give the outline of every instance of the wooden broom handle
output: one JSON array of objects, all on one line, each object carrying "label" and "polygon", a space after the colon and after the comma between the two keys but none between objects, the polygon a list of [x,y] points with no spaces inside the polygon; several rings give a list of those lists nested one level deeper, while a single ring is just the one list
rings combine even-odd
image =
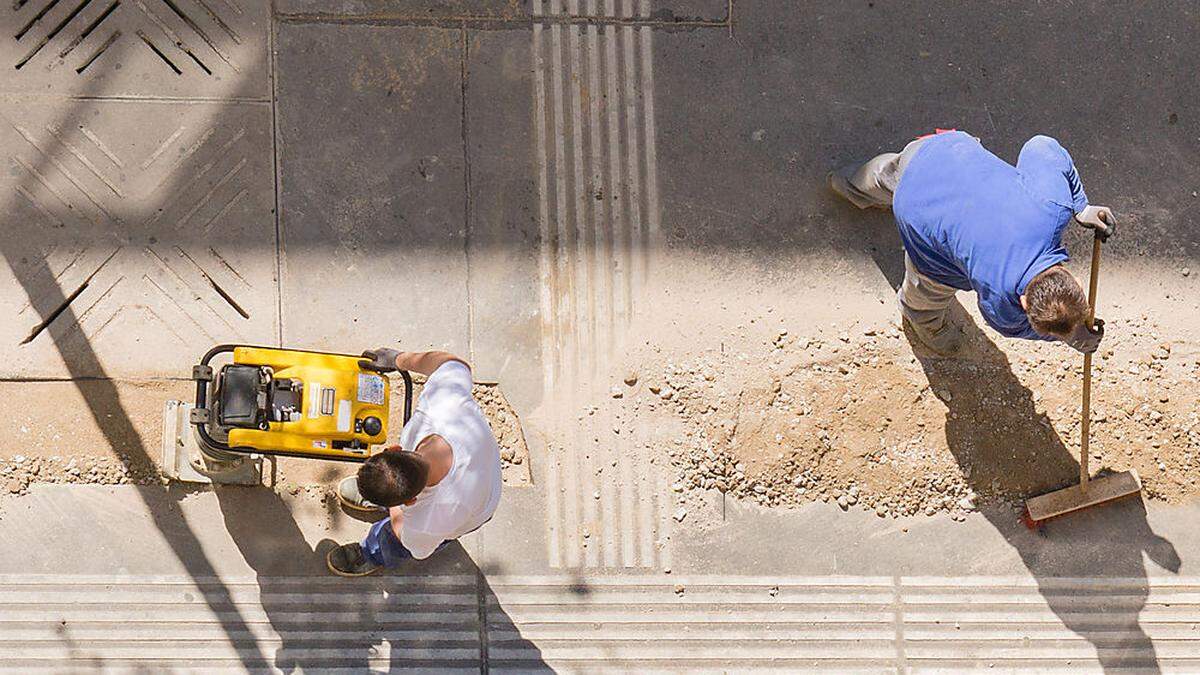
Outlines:
[{"label": "wooden broom handle", "polygon": [[[1083,376],[1082,407],[1080,447],[1080,480],[1081,490],[1086,493],[1089,476],[1088,464],[1089,454],[1090,422],[1090,398],[1092,353],[1084,354]],[[1088,298],[1088,327],[1094,329],[1094,325],[1098,277],[1101,249],[1101,238],[1097,233],[1094,238],[1091,263]]]}]

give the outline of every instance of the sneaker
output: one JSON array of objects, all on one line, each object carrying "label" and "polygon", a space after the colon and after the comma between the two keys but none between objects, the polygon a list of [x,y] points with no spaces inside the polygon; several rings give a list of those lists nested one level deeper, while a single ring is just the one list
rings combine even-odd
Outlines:
[{"label": "sneaker", "polygon": [[351,543],[339,546],[329,551],[326,558],[328,569],[335,574],[344,577],[359,577],[369,575],[379,570],[383,567],[370,561],[365,555],[359,543]]},{"label": "sneaker", "polygon": [[338,501],[346,508],[356,511],[367,513],[386,512],[385,508],[374,504],[363,498],[358,489],[356,476],[348,476],[338,483],[337,494]]}]

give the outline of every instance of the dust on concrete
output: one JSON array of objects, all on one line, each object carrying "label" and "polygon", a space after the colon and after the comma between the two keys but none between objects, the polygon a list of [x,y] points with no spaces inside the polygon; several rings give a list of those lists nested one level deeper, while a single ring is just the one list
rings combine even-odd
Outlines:
[{"label": "dust on concrete", "polygon": [[[758,356],[757,368],[713,353],[669,364],[651,377],[639,395],[658,398],[657,410],[682,422],[680,435],[659,441],[676,468],[678,479],[672,488],[688,502],[711,489],[765,506],[792,506],[816,500],[870,510],[883,517],[949,512],[957,520],[987,501],[1019,506],[1024,499],[1077,481],[1081,359],[1046,354],[1057,345],[1019,345],[1005,356],[993,347],[953,359],[918,357],[896,325],[825,338],[792,340],[784,330]],[[1143,478],[1146,498],[1176,503],[1197,494],[1195,473],[1200,466],[1200,420],[1197,416],[1196,360],[1173,357],[1169,341],[1145,350],[1106,347],[1094,367],[1091,458],[1092,471],[1136,469]]]},{"label": "dust on concrete", "polygon": [[[777,294],[732,286],[727,299],[710,284],[694,292],[713,296],[698,314],[697,302],[676,279],[670,297],[663,295],[622,362],[608,369],[613,395],[602,403],[613,419],[655,430],[655,450],[672,463],[674,506],[690,523],[705,526],[714,498],[731,498],[767,507],[787,508],[818,500],[887,517],[948,514],[957,520],[987,504],[1012,507],[1015,519],[1026,498],[1077,482],[1082,357],[1062,344],[1002,339],[985,329],[975,310],[955,309],[968,338],[962,354],[944,359],[914,348],[895,318],[895,300],[879,292],[830,294],[829,307],[844,315],[838,321]],[[1135,468],[1143,479],[1146,499],[1177,504],[1198,495],[1195,475],[1200,467],[1200,421],[1194,384],[1200,374],[1200,350],[1194,342],[1176,338],[1190,319],[1159,313],[1149,297],[1138,306],[1108,306],[1109,334],[1093,364],[1091,474]]]}]

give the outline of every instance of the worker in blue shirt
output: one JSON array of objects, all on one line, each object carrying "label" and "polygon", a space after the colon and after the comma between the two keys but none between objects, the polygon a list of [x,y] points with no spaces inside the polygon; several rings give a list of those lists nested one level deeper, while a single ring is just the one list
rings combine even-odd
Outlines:
[{"label": "worker in blue shirt", "polygon": [[961,131],[940,131],[909,143],[900,153],[884,153],[863,164],[828,174],[831,190],[860,208],[892,208],[905,250],[905,277],[898,294],[903,320],[924,345],[940,355],[952,355],[961,347],[963,332],[949,320],[948,309],[957,290],[975,290],[983,319],[995,330],[1006,337],[1062,341],[1083,353],[1094,353],[1103,335],[1103,320],[1087,325],[1088,303],[1083,288],[1062,263],[1069,258],[1061,237],[1071,219],[1105,239],[1115,231],[1115,218],[1108,207],[1090,205],[1069,153],[1053,137],[1035,136],[1023,146],[1015,168],[985,149],[977,138]]}]

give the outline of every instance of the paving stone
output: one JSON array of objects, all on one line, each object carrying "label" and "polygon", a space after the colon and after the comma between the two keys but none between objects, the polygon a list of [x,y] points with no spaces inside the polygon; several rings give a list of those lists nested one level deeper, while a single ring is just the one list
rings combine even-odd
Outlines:
[{"label": "paving stone", "polygon": [[284,25],[279,26],[278,89],[283,290],[282,305],[284,342],[290,346],[347,351],[397,343],[409,349],[443,348],[466,356],[469,348],[461,72],[461,31],[427,26]]},{"label": "paving stone", "polygon": [[0,105],[0,146],[5,154],[0,186],[7,226],[0,248],[7,265],[0,266],[0,310],[9,320],[0,325],[0,372],[5,376],[184,376],[188,365],[215,343],[226,341],[273,343],[278,335],[270,113],[266,104],[240,104],[75,100],[68,104],[24,100]]},{"label": "paving stone", "polygon": [[0,64],[9,71],[0,81],[0,92],[106,96],[201,97],[251,96],[261,98],[269,95],[267,56],[270,3],[251,0],[18,0],[0,9]]}]

